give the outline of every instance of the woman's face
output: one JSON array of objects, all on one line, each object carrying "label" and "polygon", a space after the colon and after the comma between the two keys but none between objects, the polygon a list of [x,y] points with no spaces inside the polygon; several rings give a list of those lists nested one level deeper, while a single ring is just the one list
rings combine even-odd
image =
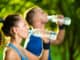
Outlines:
[{"label": "woman's face", "polygon": [[20,22],[17,23],[18,27],[16,28],[17,32],[16,30],[18,36],[22,38],[26,38],[28,35],[28,28],[29,28],[27,23],[23,20],[22,19],[18,21]]},{"label": "woman's face", "polygon": [[35,11],[33,18],[33,24],[38,27],[40,28],[42,25],[47,23],[48,22],[47,15],[41,8],[36,8],[35,10],[34,8],[34,13]]}]

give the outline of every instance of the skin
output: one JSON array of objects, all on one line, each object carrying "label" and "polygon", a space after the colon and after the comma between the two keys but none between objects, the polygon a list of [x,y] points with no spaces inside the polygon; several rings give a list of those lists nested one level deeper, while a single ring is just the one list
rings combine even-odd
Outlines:
[{"label": "skin", "polygon": [[[39,58],[38,58],[34,55],[28,51],[23,48],[22,48],[20,44],[23,39],[21,38],[26,38],[27,35],[28,37],[28,26],[22,18],[20,18],[20,19],[17,23],[17,27],[15,26],[10,29],[10,33],[12,34],[10,43],[11,43],[19,49],[19,51],[23,53],[23,55],[27,56],[29,60],[39,60]],[[5,53],[5,60],[21,60],[21,58],[17,53],[16,51],[9,47],[7,47],[7,49]]]},{"label": "skin", "polygon": [[[47,34],[45,33],[46,29],[45,31],[45,25],[48,21],[47,15],[48,16],[41,8],[37,8],[33,11],[35,11],[35,13],[33,17],[32,27],[35,29],[40,29],[41,33],[42,31],[43,37],[42,38],[43,42],[48,43],[49,43],[49,41],[47,37],[44,37],[44,34]],[[61,44],[62,43],[64,38],[65,30],[63,29],[64,30],[59,30],[56,40],[50,40],[50,44],[55,45]],[[48,56],[49,50],[43,50],[43,54],[40,60],[48,60]],[[63,25],[63,23],[59,22],[57,22],[58,27],[59,25]],[[57,17],[59,18],[63,18],[63,16],[61,15],[59,16]],[[46,56],[46,57],[45,58],[45,56]]]}]

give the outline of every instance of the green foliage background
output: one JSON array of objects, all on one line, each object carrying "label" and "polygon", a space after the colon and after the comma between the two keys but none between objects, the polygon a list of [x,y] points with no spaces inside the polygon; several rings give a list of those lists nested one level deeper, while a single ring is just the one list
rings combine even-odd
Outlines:
[{"label": "green foliage background", "polygon": [[[70,26],[66,26],[65,31],[66,29],[66,33],[65,36],[64,41],[63,43],[59,45],[55,45],[51,46],[51,52],[52,60],[80,60],[80,1],[78,0],[0,0],[0,18],[3,18],[9,14],[15,13],[19,13],[23,15],[24,15],[24,12],[29,8],[34,6],[35,5],[39,6],[44,10],[50,15],[55,14],[64,14],[62,15],[67,16],[71,18],[72,20],[72,22]],[[2,57],[3,53],[2,55],[4,44],[5,46],[4,40],[5,40],[4,38],[2,45],[0,47],[0,60],[2,60]],[[50,22],[47,24],[47,28],[50,29],[55,29],[53,28],[51,27],[55,27],[55,24],[54,24]],[[1,28],[1,24],[0,22],[0,26]]]}]

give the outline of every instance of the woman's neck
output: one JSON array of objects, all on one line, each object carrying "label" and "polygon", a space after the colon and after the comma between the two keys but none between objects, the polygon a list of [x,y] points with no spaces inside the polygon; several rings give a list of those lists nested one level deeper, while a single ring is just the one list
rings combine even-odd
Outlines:
[{"label": "woman's neck", "polygon": [[19,46],[22,40],[22,39],[16,36],[17,37],[12,37],[11,39],[11,43],[12,43],[17,46]]}]

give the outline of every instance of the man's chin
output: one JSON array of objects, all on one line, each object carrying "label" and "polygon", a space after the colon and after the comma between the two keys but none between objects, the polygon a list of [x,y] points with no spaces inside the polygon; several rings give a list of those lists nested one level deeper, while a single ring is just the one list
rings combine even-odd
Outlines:
[{"label": "man's chin", "polygon": [[47,21],[43,22],[41,23],[44,24],[48,23],[48,21]]}]

